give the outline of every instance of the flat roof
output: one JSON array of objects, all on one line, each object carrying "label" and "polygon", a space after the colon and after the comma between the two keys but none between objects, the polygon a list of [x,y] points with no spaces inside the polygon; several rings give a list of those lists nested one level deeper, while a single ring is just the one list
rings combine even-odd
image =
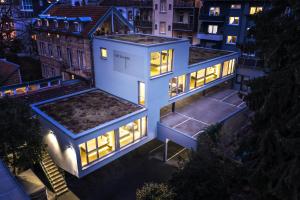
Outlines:
[{"label": "flat roof", "polygon": [[143,34],[116,34],[118,35],[113,35],[102,37],[103,38],[116,40],[128,42],[139,44],[148,45],[160,44],[165,43],[177,41],[183,40],[178,38],[164,37],[151,35]]},{"label": "flat roof", "polygon": [[189,52],[189,65],[190,65],[202,62],[208,60],[210,60],[216,58],[234,53],[236,52],[234,52],[221,50],[204,48],[198,47],[190,47]]},{"label": "flat roof", "polygon": [[142,107],[138,105],[112,95],[98,89],[90,91],[60,99],[47,103],[37,106],[39,109],[58,122],[67,129],[72,131],[75,134],[77,134],[105,123],[142,109]]}]

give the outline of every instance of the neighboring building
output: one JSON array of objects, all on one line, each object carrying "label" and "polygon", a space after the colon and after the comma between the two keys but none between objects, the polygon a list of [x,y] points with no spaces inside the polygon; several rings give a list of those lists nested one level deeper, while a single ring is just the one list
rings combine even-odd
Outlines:
[{"label": "neighboring building", "polygon": [[190,0],[186,1],[182,0],[136,0],[138,1],[130,0],[103,0],[99,5],[111,5],[118,6],[120,10],[126,18],[134,24],[137,32],[146,34],[150,34],[173,37],[186,38],[190,40],[192,44],[198,44],[199,40],[197,39],[198,19],[198,15],[201,4],[201,0]]},{"label": "neighboring building", "polygon": [[[198,94],[224,84],[229,87],[235,75],[235,63],[240,53],[226,51],[191,47],[188,39],[184,39],[138,34],[122,34],[124,35],[95,36],[93,40],[93,52],[95,83],[95,88],[32,104],[32,108],[39,117],[43,125],[43,132],[44,140],[47,145],[49,153],[57,165],[66,171],[78,177],[82,177],[156,138],[165,141],[170,139],[187,148],[196,148],[195,134],[188,135],[183,130],[179,131],[174,127],[161,122],[163,117],[161,113],[166,106],[172,105],[174,114],[176,102],[187,99],[192,95]],[[206,100],[211,101],[208,105],[213,106],[213,117],[222,109],[225,113],[215,121],[223,120],[241,110],[240,101],[234,106],[222,102],[225,96],[225,92],[221,100]],[[178,118],[170,113],[171,121],[181,124],[192,122],[192,126],[201,132],[209,124],[198,120],[184,119],[184,115]],[[204,112],[200,112],[203,116],[212,111],[209,109]],[[197,106],[195,110],[205,108],[202,106]],[[236,93],[231,93],[230,98],[235,97]],[[215,104],[219,106],[216,111]]]},{"label": "neighboring building", "polygon": [[[199,32],[198,37],[200,40],[200,46],[206,47],[226,49],[227,50],[239,51],[242,46],[255,41],[250,31],[252,26],[254,25],[253,16],[258,13],[270,7],[270,0],[257,1],[253,0],[245,0],[247,1],[239,0],[223,0],[219,1],[213,0],[203,0],[203,5],[200,11],[199,22]],[[254,54],[254,52],[241,52],[248,54]]]},{"label": "neighboring building", "polygon": [[42,67],[42,74],[44,78],[54,77],[62,75],[64,80],[73,79],[77,77],[92,81],[93,77],[92,71],[93,65],[91,47],[91,42],[94,35],[104,35],[118,33],[126,33],[134,30],[132,26],[114,7],[108,7],[92,5],[75,6],[57,3],[48,8],[44,13],[40,15],[35,25],[36,33],[36,38],[38,46],[38,50]]},{"label": "neighboring building", "polygon": [[22,80],[20,70],[20,66],[14,63],[10,62],[5,59],[0,59],[0,86],[6,86],[11,85],[18,84],[22,83]]}]

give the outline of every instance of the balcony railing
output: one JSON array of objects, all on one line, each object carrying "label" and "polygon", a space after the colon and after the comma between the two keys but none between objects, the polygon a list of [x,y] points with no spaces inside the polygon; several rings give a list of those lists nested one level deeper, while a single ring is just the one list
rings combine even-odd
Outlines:
[{"label": "balcony railing", "polygon": [[152,28],[152,21],[136,21],[136,26],[142,28]]},{"label": "balcony railing", "polygon": [[193,25],[193,24],[178,23],[173,23],[173,30],[177,30],[188,31],[193,31],[194,26]]},{"label": "balcony railing", "polygon": [[218,41],[222,41],[223,39],[223,35],[221,34],[217,34],[201,33],[201,32],[197,34],[197,38],[204,40]]},{"label": "balcony railing", "polygon": [[216,22],[223,22],[225,21],[225,17],[222,15],[218,16],[208,15],[200,15],[199,18],[199,20],[203,21]]},{"label": "balcony railing", "polygon": [[174,8],[193,8],[195,7],[194,2],[195,1],[187,1],[179,0],[175,0],[174,3]]}]

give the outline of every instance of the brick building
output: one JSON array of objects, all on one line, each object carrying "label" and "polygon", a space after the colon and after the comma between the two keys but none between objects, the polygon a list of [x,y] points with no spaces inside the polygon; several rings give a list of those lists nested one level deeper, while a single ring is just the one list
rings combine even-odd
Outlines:
[{"label": "brick building", "polygon": [[108,7],[93,5],[72,6],[72,5],[56,3],[49,7],[45,12],[40,15],[35,25],[37,45],[42,67],[42,74],[44,78],[47,78],[62,75],[64,80],[76,78],[82,78],[86,80],[92,80],[93,76],[92,72],[93,65],[91,49],[91,42],[94,35],[106,35],[116,33],[126,33],[134,30],[132,26],[114,7]]},{"label": "brick building", "polygon": [[4,59],[0,59],[0,86],[5,86],[17,84],[22,83],[22,80],[20,72],[20,66],[14,63],[8,61]]}]

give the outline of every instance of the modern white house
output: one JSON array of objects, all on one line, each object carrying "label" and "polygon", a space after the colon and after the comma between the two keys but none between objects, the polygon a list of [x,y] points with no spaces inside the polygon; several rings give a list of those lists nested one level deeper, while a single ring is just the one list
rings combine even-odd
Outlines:
[{"label": "modern white house", "polygon": [[[93,53],[95,81],[95,88],[32,104],[32,109],[36,112],[42,123],[44,139],[51,157],[58,166],[68,172],[80,178],[96,170],[133,150],[154,139],[165,141],[171,140],[187,148],[195,148],[196,142],[195,136],[178,129],[174,126],[168,126],[161,110],[169,105],[173,105],[171,114],[167,116],[172,119],[175,108],[175,103],[220,84],[228,82],[235,77],[235,64],[239,54],[235,52],[201,48],[191,46],[188,39],[171,38],[140,34],[126,34],[127,35],[96,36],[93,40]],[[243,108],[239,102],[236,107],[227,102],[222,102],[225,98],[214,103],[225,103],[227,117]],[[192,117],[184,116],[188,119],[183,119],[180,124],[191,122]],[[193,123],[193,127],[198,127],[197,132],[201,131],[199,126]],[[236,93],[231,93],[228,97],[232,98]],[[200,124],[201,120],[194,120]]]}]

